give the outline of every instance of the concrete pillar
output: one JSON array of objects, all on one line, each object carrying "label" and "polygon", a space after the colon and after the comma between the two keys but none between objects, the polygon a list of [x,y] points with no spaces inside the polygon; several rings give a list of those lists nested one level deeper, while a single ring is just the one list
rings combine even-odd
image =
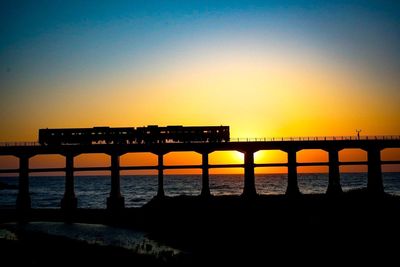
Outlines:
[{"label": "concrete pillar", "polygon": [[296,150],[289,150],[288,152],[287,150],[288,158],[288,182],[287,186],[286,195],[292,196],[301,194],[298,185],[297,177],[297,173]]},{"label": "concrete pillar", "polygon": [[116,210],[123,209],[124,207],[124,197],[122,197],[120,190],[120,178],[119,159],[119,155],[114,153],[112,154],[111,155],[111,188],[110,195],[107,199],[107,209],[112,210]]},{"label": "concrete pillar", "polygon": [[255,185],[254,161],[254,152],[252,151],[246,151],[244,154],[244,187],[242,195],[247,197],[250,196],[255,196],[257,195]]},{"label": "concrete pillar", "polygon": [[339,154],[337,150],[332,149],[328,151],[329,155],[329,182],[328,186],[327,191],[326,193],[330,195],[335,195],[343,193],[340,182],[339,160]]},{"label": "concrete pillar", "polygon": [[210,155],[206,152],[204,153],[202,153],[202,185],[201,196],[206,197],[210,196],[209,179],[209,170],[208,155]]},{"label": "concrete pillar", "polygon": [[164,181],[163,170],[163,154],[159,153],[161,154],[158,154],[158,186],[157,197],[159,197],[161,198],[165,196],[164,190],[164,186],[163,179]]},{"label": "concrete pillar", "polygon": [[66,160],[66,164],[65,169],[66,167],[65,186],[65,190],[64,195],[61,201],[61,208],[64,210],[68,211],[75,210],[77,207],[77,199],[74,192],[74,155],[70,154],[66,154],[68,155],[65,155]]},{"label": "concrete pillar", "polygon": [[31,208],[31,200],[29,190],[29,160],[30,156],[22,155],[23,156],[19,156],[19,178],[18,193],[16,201],[16,208],[19,210],[27,210]]},{"label": "concrete pillar", "polygon": [[368,192],[375,194],[383,194],[384,192],[383,180],[382,179],[381,160],[380,149],[378,148],[372,148],[367,150],[368,154],[368,179],[367,186]]}]

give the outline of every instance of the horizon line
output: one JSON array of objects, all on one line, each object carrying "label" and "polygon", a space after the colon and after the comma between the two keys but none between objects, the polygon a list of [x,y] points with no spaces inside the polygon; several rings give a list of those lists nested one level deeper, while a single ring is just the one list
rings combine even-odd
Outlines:
[{"label": "horizon line", "polygon": [[[165,174],[164,172],[164,176],[200,176],[203,174],[184,174],[180,173],[176,174]],[[158,176],[158,174],[120,174],[120,176]],[[324,174],[328,175],[330,173],[326,172],[298,172],[297,174],[307,175],[316,174]],[[65,177],[65,175],[31,175],[28,177]],[[287,175],[287,173],[255,173],[255,175]],[[244,172],[243,174],[237,173],[221,173],[219,174],[209,174],[210,176],[221,175],[240,175],[244,176]],[[74,177],[79,177],[98,176],[111,177],[111,175],[106,175],[101,174],[97,175],[74,175]],[[341,172],[341,174],[368,174],[368,172],[359,172],[356,171],[352,172]],[[18,175],[14,176],[0,176],[0,180],[2,178],[18,178]],[[385,173],[400,173],[400,171],[382,171],[383,175]]]}]

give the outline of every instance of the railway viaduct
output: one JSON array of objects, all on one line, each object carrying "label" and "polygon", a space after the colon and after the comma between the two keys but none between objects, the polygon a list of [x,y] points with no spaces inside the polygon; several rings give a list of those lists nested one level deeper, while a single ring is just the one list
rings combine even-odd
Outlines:
[{"label": "railway viaduct", "polygon": [[[124,208],[124,199],[120,191],[120,170],[158,170],[158,190],[157,197],[164,198],[164,169],[193,169],[197,168],[202,170],[202,185],[201,196],[210,196],[209,179],[209,168],[244,168],[244,178],[243,197],[253,197],[257,195],[255,184],[255,167],[287,167],[287,176],[288,180],[286,194],[292,196],[300,194],[297,179],[297,166],[328,166],[329,172],[329,181],[326,193],[330,195],[336,195],[342,193],[339,165],[368,165],[367,190],[372,194],[384,194],[382,175],[382,164],[400,164],[400,160],[381,161],[381,150],[388,148],[400,148],[400,136],[383,136],[358,138],[350,137],[310,137],[277,139],[276,138],[215,143],[204,142],[190,143],[136,144],[107,144],[42,146],[34,142],[30,143],[4,143],[0,145],[0,155],[16,156],[19,160],[19,167],[15,169],[0,169],[0,173],[15,173],[19,174],[18,192],[16,206],[18,210],[26,210],[31,208],[31,203],[29,191],[29,174],[35,172],[65,172],[65,192],[61,202],[61,208],[65,210],[73,210],[77,208],[77,199],[74,192],[74,171],[92,171],[99,170],[111,172],[111,187],[109,196],[107,200],[107,209],[116,210]],[[136,152],[149,152],[158,155],[158,164],[154,166],[120,166],[119,159],[123,154]],[[164,155],[170,152],[196,152],[202,154],[202,165],[190,165],[172,166],[164,165]],[[111,156],[111,165],[102,167],[74,167],[74,157],[81,154],[90,154],[93,153],[103,153]],[[59,154],[65,156],[65,168],[29,168],[29,159],[35,155]],[[244,164],[209,164],[209,154],[216,151],[238,151],[244,153]],[[276,163],[254,164],[254,153],[261,150],[280,150],[287,153],[287,163]],[[327,162],[315,162],[299,163],[296,159],[296,152],[306,149],[320,149],[326,151],[329,157]],[[367,152],[367,161],[339,162],[339,151],[344,149],[361,149]]]}]

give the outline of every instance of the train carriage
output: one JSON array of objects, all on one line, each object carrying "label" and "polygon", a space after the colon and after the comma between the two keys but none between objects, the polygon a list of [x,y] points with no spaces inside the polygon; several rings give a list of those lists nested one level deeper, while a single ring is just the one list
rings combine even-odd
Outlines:
[{"label": "train carriage", "polygon": [[108,144],[136,143],[135,134],[135,129],[132,127],[121,128],[101,127],[94,127],[92,128],[81,128],[47,129],[40,129],[39,132],[39,140],[38,140],[41,145],[56,145],[71,144],[82,145],[99,144],[103,143]]},{"label": "train carriage", "polygon": [[107,144],[151,144],[155,143],[188,142],[229,142],[229,126],[185,126],[177,125],[161,127],[153,125],[143,127],[104,127],[82,128],[46,129],[39,129],[39,143],[42,145],[63,145],[67,144],[76,145]]}]

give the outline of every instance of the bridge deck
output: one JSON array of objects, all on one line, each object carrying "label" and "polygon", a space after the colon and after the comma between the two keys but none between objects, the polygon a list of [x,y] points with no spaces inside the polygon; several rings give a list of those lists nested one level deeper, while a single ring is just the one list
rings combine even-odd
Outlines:
[{"label": "bridge deck", "polygon": [[109,154],[114,153],[123,154],[133,152],[149,152],[157,154],[162,153],[185,151],[193,151],[201,153],[205,152],[222,151],[241,151],[239,152],[251,151],[255,152],[261,150],[281,150],[286,151],[290,150],[315,149],[329,150],[333,149],[337,150],[348,149],[360,149],[367,150],[370,148],[377,148],[381,150],[387,148],[400,148],[400,137],[390,136],[392,137],[361,139],[348,139],[344,138],[339,140],[335,139],[325,140],[321,138],[309,140],[307,138],[280,141],[247,141],[231,142],[211,143],[207,142],[181,143],[145,144],[107,144],[75,145],[42,146],[35,142],[27,143],[15,143],[11,142],[0,144],[0,155],[16,155],[27,154],[32,156],[40,154],[64,154],[71,153],[75,154],[92,153],[104,153]]}]

